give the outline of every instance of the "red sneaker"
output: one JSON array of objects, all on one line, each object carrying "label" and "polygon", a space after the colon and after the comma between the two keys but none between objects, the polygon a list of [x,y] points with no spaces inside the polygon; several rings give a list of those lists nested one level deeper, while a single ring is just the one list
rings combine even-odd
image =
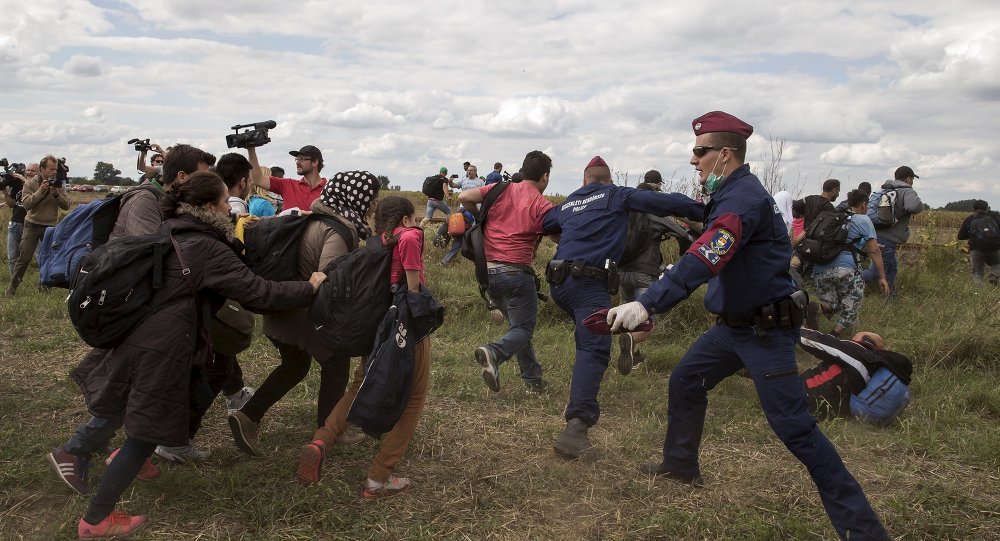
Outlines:
[{"label": "red sneaker", "polygon": [[400,478],[390,475],[389,479],[385,482],[381,483],[368,479],[362,494],[365,499],[375,499],[395,495],[403,492],[411,485],[410,481],[406,478]]},{"label": "red sneaker", "polygon": [[133,516],[127,515],[123,510],[116,510],[99,523],[95,525],[90,524],[81,518],[78,525],[78,533],[79,539],[90,539],[117,538],[130,535],[144,526],[146,522],[146,517],[141,515]]},{"label": "red sneaker", "polygon": [[[160,468],[152,463],[148,457],[143,464],[139,472],[137,473],[136,478],[143,481],[152,481],[160,477],[162,473]],[[105,461],[105,465],[110,465],[120,450],[120,448],[116,448]]]},{"label": "red sneaker", "polygon": [[302,452],[300,462],[297,471],[297,478],[300,483],[305,484],[309,484],[318,483],[322,467],[325,457],[325,444],[320,440],[314,440],[304,446]]}]

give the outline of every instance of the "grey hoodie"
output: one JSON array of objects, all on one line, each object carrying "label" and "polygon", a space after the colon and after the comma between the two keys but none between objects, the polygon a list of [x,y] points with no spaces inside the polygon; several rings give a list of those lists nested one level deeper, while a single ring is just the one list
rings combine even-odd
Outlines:
[{"label": "grey hoodie", "polygon": [[897,180],[888,180],[881,186],[882,190],[897,189],[896,202],[896,209],[903,209],[903,216],[894,224],[890,227],[876,230],[878,243],[886,241],[897,245],[905,243],[910,235],[909,226],[911,215],[920,213],[924,207],[916,191],[907,183]]}]

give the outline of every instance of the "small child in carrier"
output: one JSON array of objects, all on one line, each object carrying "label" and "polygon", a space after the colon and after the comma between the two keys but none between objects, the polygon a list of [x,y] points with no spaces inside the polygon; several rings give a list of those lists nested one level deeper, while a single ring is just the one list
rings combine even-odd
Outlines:
[{"label": "small child in carrier", "polygon": [[[408,488],[410,480],[392,475],[394,468],[402,457],[414,433],[425,403],[430,370],[430,340],[428,335],[415,344],[411,392],[402,416],[393,428],[383,437],[379,451],[373,460],[363,491],[363,496],[370,499],[396,494]],[[412,202],[403,197],[388,196],[379,203],[375,215],[375,229],[386,245],[392,248],[392,258],[390,278],[392,284],[405,282],[408,290],[417,292],[424,281],[423,248],[423,231],[419,227]],[[355,372],[354,381],[327,419],[324,426],[317,429],[311,442],[304,446],[297,474],[299,481],[306,484],[318,482],[326,452],[346,430],[348,413],[365,377],[365,364],[361,362]]]}]

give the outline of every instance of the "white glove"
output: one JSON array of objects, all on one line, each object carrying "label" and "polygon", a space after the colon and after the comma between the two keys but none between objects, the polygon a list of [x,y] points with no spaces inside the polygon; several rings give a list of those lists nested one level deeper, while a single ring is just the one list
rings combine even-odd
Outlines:
[{"label": "white glove", "polygon": [[623,327],[627,330],[631,330],[649,318],[649,314],[642,304],[635,301],[612,308],[608,311],[607,322],[611,327],[612,333]]}]

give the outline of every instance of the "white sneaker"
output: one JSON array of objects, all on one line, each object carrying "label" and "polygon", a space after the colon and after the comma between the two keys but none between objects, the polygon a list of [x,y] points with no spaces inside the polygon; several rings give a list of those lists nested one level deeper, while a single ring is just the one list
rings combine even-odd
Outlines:
[{"label": "white sneaker", "polygon": [[211,454],[210,450],[206,449],[199,449],[195,447],[192,440],[189,440],[189,444],[184,446],[174,447],[157,446],[155,450],[156,454],[165,459],[173,462],[182,464],[207,460]]},{"label": "white sneaker", "polygon": [[231,395],[227,395],[226,400],[227,412],[231,414],[239,410],[248,402],[255,392],[255,389],[247,386],[242,388],[240,391]]}]

